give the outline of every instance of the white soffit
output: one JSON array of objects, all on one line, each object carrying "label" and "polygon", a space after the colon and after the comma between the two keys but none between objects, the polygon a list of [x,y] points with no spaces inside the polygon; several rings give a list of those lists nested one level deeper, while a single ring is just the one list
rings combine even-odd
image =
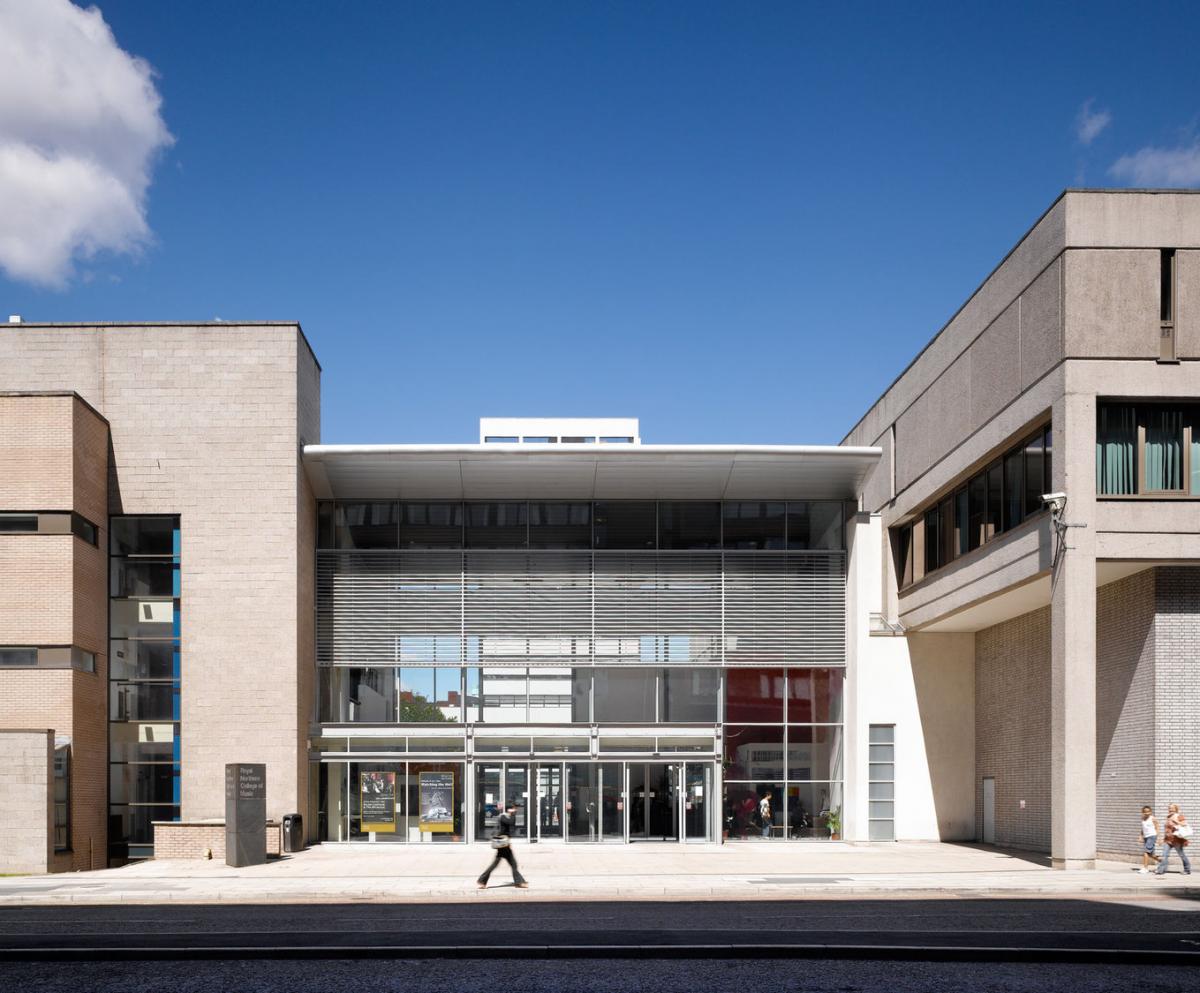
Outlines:
[{"label": "white soffit", "polygon": [[503,445],[490,444],[450,446],[418,445],[378,446],[311,445],[304,448],[304,464],[317,498],[381,499],[854,499],[882,455],[879,448],[831,446],[689,446]]}]

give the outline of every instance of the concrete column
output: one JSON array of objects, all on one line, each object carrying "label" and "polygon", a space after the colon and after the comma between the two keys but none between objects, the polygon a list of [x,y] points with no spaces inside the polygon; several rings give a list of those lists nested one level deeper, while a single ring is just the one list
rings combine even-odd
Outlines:
[{"label": "concrete column", "polygon": [[1063,520],[1088,526],[1067,529],[1052,572],[1051,635],[1051,855],[1054,868],[1093,868],[1096,854],[1096,652],[1095,467],[1094,457],[1096,410],[1094,395],[1072,393],[1068,390],[1053,406],[1053,489],[1068,494]]},{"label": "concrete column", "polygon": [[864,654],[869,650],[869,609],[874,600],[870,594],[878,591],[878,545],[872,548],[871,543],[881,541],[880,521],[867,513],[847,513],[846,523],[847,569],[846,672],[843,703],[844,731],[842,838],[849,841],[864,841],[868,839],[867,798],[868,750],[866,741],[868,730],[860,700],[860,672]]}]

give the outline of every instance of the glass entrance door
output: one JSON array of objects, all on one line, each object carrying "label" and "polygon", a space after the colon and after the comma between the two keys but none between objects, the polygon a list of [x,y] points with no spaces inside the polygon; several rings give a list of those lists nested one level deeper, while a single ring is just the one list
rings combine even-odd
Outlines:
[{"label": "glass entrance door", "polygon": [[561,841],[564,836],[565,815],[563,789],[563,767],[560,763],[537,765],[537,836],[540,841]]},{"label": "glass entrance door", "polygon": [[626,798],[623,763],[602,763],[598,767],[600,772],[601,824],[601,840],[608,842],[625,842]]},{"label": "glass entrance door", "polygon": [[713,840],[709,802],[712,792],[713,763],[685,763],[684,808],[683,814],[686,840],[709,842]]},{"label": "glass entrance door", "polygon": [[680,837],[680,784],[681,766],[676,763],[628,763],[629,841],[678,841]]},{"label": "glass entrance door", "polygon": [[622,763],[567,763],[566,768],[566,812],[568,840],[574,842],[624,841],[623,767]]},{"label": "glass entrance door", "polygon": [[514,838],[523,839],[528,837],[529,813],[529,802],[528,767],[523,764],[497,763],[477,763],[475,767],[475,840],[486,841],[492,837],[497,826],[499,815],[511,804],[516,805],[515,824],[512,834]]}]

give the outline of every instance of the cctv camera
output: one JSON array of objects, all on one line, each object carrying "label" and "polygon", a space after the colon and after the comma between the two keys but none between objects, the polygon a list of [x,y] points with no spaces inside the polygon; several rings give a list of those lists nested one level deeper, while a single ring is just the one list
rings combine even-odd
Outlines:
[{"label": "cctv camera", "polygon": [[1043,503],[1048,505],[1053,512],[1057,513],[1061,513],[1065,506],[1067,498],[1065,493],[1061,492],[1054,492],[1056,493],[1043,494],[1042,499]]}]

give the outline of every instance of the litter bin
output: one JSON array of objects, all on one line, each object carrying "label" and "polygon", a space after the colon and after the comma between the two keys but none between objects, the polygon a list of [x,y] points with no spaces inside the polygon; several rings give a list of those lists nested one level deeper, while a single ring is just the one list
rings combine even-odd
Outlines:
[{"label": "litter bin", "polygon": [[303,819],[300,813],[291,813],[284,816],[282,820],[283,846],[283,853],[290,853],[302,851],[304,847]]}]

